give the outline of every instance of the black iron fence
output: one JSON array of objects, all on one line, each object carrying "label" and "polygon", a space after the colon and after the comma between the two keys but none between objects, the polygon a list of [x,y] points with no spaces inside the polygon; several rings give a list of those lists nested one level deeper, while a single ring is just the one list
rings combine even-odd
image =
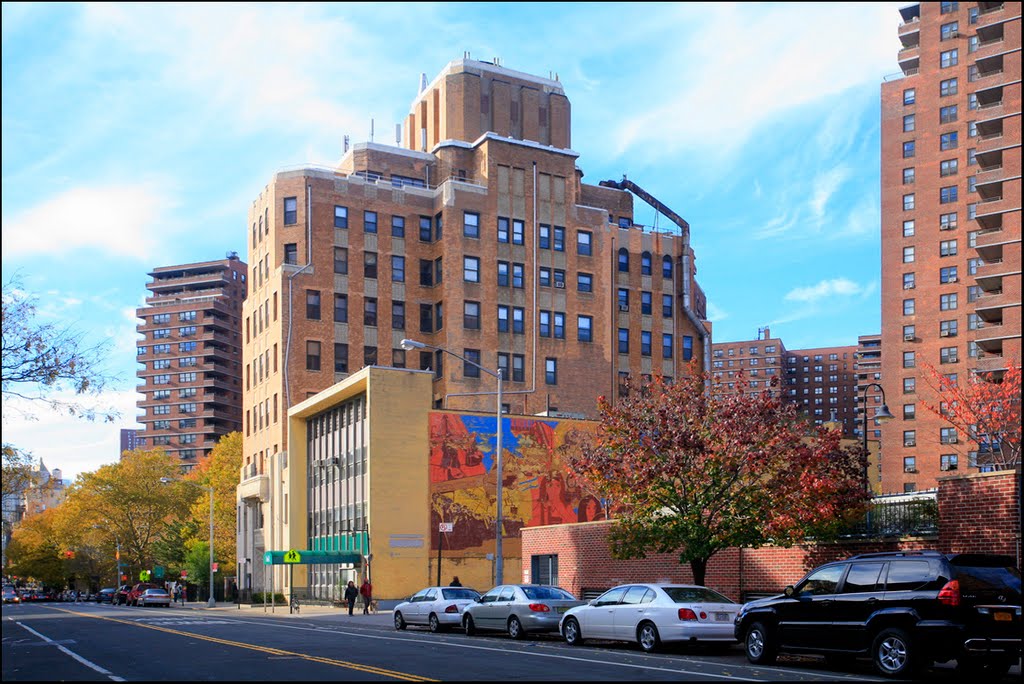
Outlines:
[{"label": "black iron fence", "polygon": [[873,498],[865,515],[858,521],[847,527],[840,536],[844,538],[877,538],[911,536],[925,536],[938,534],[938,518],[937,489],[907,494],[886,495]]}]

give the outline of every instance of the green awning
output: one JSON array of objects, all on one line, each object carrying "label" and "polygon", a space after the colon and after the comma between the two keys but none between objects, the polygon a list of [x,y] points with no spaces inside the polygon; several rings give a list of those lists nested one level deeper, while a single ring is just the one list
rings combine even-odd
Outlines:
[{"label": "green awning", "polygon": [[264,553],[263,560],[265,565],[308,564],[341,564],[358,565],[362,563],[362,554],[354,552],[347,552],[312,550],[294,550],[292,551],[268,551]]}]

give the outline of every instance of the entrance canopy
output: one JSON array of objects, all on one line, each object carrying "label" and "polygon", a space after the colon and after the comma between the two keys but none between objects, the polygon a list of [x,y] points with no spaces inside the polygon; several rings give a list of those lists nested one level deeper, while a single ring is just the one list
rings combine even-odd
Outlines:
[{"label": "entrance canopy", "polygon": [[291,550],[287,551],[268,551],[263,554],[264,565],[322,564],[341,564],[358,565],[362,563],[362,554],[355,552],[323,551],[304,550]]}]

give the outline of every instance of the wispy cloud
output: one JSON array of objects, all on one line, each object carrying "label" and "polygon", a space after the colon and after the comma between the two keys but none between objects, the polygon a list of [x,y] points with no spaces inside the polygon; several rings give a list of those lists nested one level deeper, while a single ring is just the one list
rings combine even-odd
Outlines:
[{"label": "wispy cloud", "polygon": [[707,302],[707,312],[708,320],[715,322],[719,322],[729,318],[729,314],[725,311],[717,306],[709,300]]},{"label": "wispy cloud", "polygon": [[838,278],[830,280],[825,280],[811,286],[793,289],[784,296],[785,301],[793,301],[814,303],[826,298],[830,298],[838,296],[851,296],[862,292],[862,287],[856,283],[846,278]]}]

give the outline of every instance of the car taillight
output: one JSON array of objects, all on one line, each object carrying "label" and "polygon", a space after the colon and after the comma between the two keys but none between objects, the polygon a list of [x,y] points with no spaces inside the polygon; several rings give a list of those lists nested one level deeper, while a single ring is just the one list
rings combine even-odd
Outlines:
[{"label": "car taillight", "polygon": [[450,614],[454,614],[459,612],[457,605],[453,604],[450,605],[446,607],[444,612]]},{"label": "car taillight", "polygon": [[529,603],[529,609],[534,612],[550,612],[550,608],[548,605],[540,603]]},{"label": "car taillight", "polygon": [[939,603],[953,607],[958,607],[960,604],[960,589],[958,580],[951,580],[945,584],[939,593],[937,598]]},{"label": "car taillight", "polygon": [[680,608],[678,611],[678,619],[685,621],[692,621],[697,620],[697,616],[694,611],[688,608]]},{"label": "car taillight", "polygon": [[705,620],[708,617],[706,612],[702,611],[701,611],[699,615],[701,620]]}]

